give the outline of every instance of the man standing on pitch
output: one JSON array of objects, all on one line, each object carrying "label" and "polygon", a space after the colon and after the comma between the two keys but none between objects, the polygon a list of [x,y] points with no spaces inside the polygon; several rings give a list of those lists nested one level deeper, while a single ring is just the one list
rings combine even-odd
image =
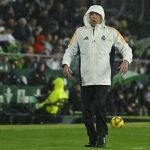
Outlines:
[{"label": "man standing on pitch", "polygon": [[[123,57],[123,61],[119,67],[121,75],[127,73],[129,63],[131,63],[132,59],[132,51],[121,35],[115,28],[109,27],[105,25],[105,16],[104,11],[102,7],[98,5],[92,5],[87,11],[84,17],[84,22],[85,26],[80,27],[76,30],[64,55],[62,63],[64,75],[68,78],[72,76],[72,71],[70,68],[70,64],[74,57],[77,53],[79,54],[80,66],[81,89],[82,101],[83,120],[89,137],[89,142],[88,147],[101,147],[105,146],[105,137],[108,133],[108,128],[106,122],[106,111],[105,102],[108,88],[111,84],[111,77],[110,54],[112,46],[113,46],[119,50]],[[94,115],[96,118],[96,125],[95,127],[94,120]]]}]

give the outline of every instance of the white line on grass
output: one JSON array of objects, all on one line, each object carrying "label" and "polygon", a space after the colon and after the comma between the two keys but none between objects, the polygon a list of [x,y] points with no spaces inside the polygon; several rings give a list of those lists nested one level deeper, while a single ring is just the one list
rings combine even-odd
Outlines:
[{"label": "white line on grass", "polygon": [[143,150],[145,148],[139,147],[135,147],[131,149],[135,150]]},{"label": "white line on grass", "polygon": [[[131,150],[144,150],[144,148],[140,147],[135,147],[131,148]],[[115,150],[117,149],[112,149],[108,147],[107,148],[107,149],[111,150]],[[130,150],[128,149],[123,149],[126,150]]]},{"label": "white line on grass", "polygon": [[129,134],[132,136],[141,136],[139,135],[144,136],[142,135],[146,136],[150,136],[150,134],[146,134],[142,133],[140,134]]}]

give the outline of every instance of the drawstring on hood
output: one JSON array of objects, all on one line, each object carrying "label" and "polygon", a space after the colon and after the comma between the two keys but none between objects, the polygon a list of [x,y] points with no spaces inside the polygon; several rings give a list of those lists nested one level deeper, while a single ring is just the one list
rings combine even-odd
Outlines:
[{"label": "drawstring on hood", "polygon": [[103,7],[99,5],[92,5],[87,11],[83,18],[83,19],[85,26],[90,27],[91,27],[90,23],[89,22],[89,16],[90,12],[95,12],[101,15],[103,20],[102,19],[102,23],[100,25],[104,26],[105,24],[105,15]]}]

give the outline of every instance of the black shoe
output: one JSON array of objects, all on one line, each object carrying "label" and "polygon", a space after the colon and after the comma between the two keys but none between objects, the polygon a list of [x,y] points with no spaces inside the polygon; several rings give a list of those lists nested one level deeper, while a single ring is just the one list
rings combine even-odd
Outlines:
[{"label": "black shoe", "polygon": [[97,139],[96,136],[91,136],[93,137],[89,136],[89,144],[85,145],[85,147],[96,147],[96,143]]},{"label": "black shoe", "polygon": [[86,145],[84,146],[86,147],[96,147],[96,144],[88,144]]},{"label": "black shoe", "polygon": [[105,147],[106,145],[106,139],[107,138],[98,136],[97,140],[96,147]]}]

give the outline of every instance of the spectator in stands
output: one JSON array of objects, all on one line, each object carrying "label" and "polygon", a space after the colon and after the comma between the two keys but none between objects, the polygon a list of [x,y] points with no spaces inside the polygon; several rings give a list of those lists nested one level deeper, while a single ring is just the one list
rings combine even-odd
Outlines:
[{"label": "spectator in stands", "polygon": [[9,34],[14,34],[14,32],[16,24],[15,19],[11,17],[10,19],[9,17],[6,23],[6,28],[7,32],[11,33]]},{"label": "spectator in stands", "polygon": [[127,102],[124,88],[123,86],[119,84],[118,86],[111,91],[112,93],[111,97],[109,97],[112,102],[111,106],[112,110],[112,114],[117,115],[124,115],[126,113],[127,109]]},{"label": "spectator in stands", "polygon": [[34,85],[32,86],[37,85],[45,85],[47,83],[46,74],[45,73],[46,67],[45,63],[41,62],[40,62],[35,70],[29,73],[27,78],[28,82],[28,85]]},{"label": "spectator in stands", "polygon": [[34,69],[37,68],[38,60],[39,59],[35,56],[34,55],[34,45],[33,47],[35,39],[34,38],[32,35],[31,37],[29,37],[27,42],[24,42],[23,46],[22,44],[23,53],[30,55],[25,57],[24,56],[24,61],[23,68],[30,68]]},{"label": "spectator in stands", "polygon": [[147,83],[146,83],[144,88],[143,91],[142,95],[143,101],[144,104],[148,111],[148,115],[150,115],[150,82],[149,82]]},{"label": "spectator in stands", "polygon": [[[37,68],[39,62],[37,57],[35,56],[26,56],[25,58],[24,56],[24,61],[23,68],[28,69],[33,69],[33,70]],[[30,46],[28,50],[29,52],[30,50]],[[31,47],[31,52],[33,50]]]},{"label": "spectator in stands", "polygon": [[[150,63],[149,62],[147,63],[143,63],[145,62],[141,63],[138,65],[142,67],[137,71],[142,71],[142,74],[146,74],[149,75],[150,73]],[[145,60],[147,60],[145,61],[150,60],[150,46],[148,47],[147,47],[141,57],[141,59]]]},{"label": "spectator in stands", "polygon": [[6,72],[8,72],[9,66],[8,60],[9,62],[8,56],[3,55],[5,56],[1,55],[0,58],[0,84],[1,86],[4,82],[5,77],[6,79]]},{"label": "spectator in stands", "polygon": [[73,115],[74,114],[78,112],[81,112],[81,91],[80,84],[79,83],[75,83],[71,89],[70,88],[69,95],[69,104],[71,108],[71,111],[73,111]]},{"label": "spectator in stands", "polygon": [[60,53],[56,52],[58,53],[54,53],[54,57],[51,58],[47,60],[46,64],[50,69],[55,70],[60,70],[61,67],[60,62],[61,58]]},{"label": "spectator in stands", "polygon": [[17,85],[21,84],[21,80],[19,76],[16,71],[17,67],[16,62],[12,60],[12,62],[10,64],[10,70],[7,74],[6,72],[6,75],[4,79],[4,82],[3,83],[7,85]]},{"label": "spectator in stands", "polygon": [[34,48],[35,38],[32,36],[28,38],[28,41],[24,42],[22,45],[23,53],[30,54],[34,54]]},{"label": "spectator in stands", "polygon": [[141,99],[141,91],[139,87],[137,82],[135,81],[133,81],[130,86],[130,87],[127,92],[127,101],[128,105],[127,103],[128,107],[128,114],[131,115],[139,115],[139,111]]},{"label": "spectator in stands", "polygon": [[60,53],[61,55],[61,52],[63,56],[64,50],[64,46],[65,48],[64,41],[64,40],[60,38],[58,38],[56,45],[53,50],[54,53]]},{"label": "spectator in stands", "polygon": [[5,22],[2,16],[0,16],[0,27],[4,27],[5,26]]},{"label": "spectator in stands", "polygon": [[0,60],[1,72],[8,72],[9,70],[9,60],[8,56],[2,55],[1,54]]},{"label": "spectator in stands", "polygon": [[28,39],[32,34],[32,32],[31,32],[27,22],[26,18],[20,18],[18,22],[18,24],[15,29],[14,34],[15,38],[18,40],[23,41],[27,41]]},{"label": "spectator in stands", "polygon": [[53,50],[52,39],[52,34],[48,34],[47,33],[46,38],[44,42],[45,52],[47,55],[51,55]]},{"label": "spectator in stands", "polygon": [[43,34],[43,27],[41,25],[37,25],[35,28],[34,32],[34,36],[37,37],[42,34]]},{"label": "spectator in stands", "polygon": [[140,74],[145,74],[146,70],[146,64],[143,62],[139,63],[137,65],[137,72]]},{"label": "spectator in stands", "polygon": [[12,43],[8,42],[6,43],[5,52],[12,53],[14,53],[15,54],[19,52],[19,48],[18,50],[16,43]]},{"label": "spectator in stands", "polygon": [[41,34],[42,35],[38,35],[35,40],[34,47],[34,53],[37,54],[44,54],[45,52],[45,47],[44,43],[45,39],[45,36]]},{"label": "spectator in stands", "polygon": [[148,63],[146,67],[146,74],[149,75],[150,75],[150,63]]},{"label": "spectator in stands", "polygon": [[146,48],[142,56],[140,57],[145,60],[150,60],[150,46],[147,48]]}]

